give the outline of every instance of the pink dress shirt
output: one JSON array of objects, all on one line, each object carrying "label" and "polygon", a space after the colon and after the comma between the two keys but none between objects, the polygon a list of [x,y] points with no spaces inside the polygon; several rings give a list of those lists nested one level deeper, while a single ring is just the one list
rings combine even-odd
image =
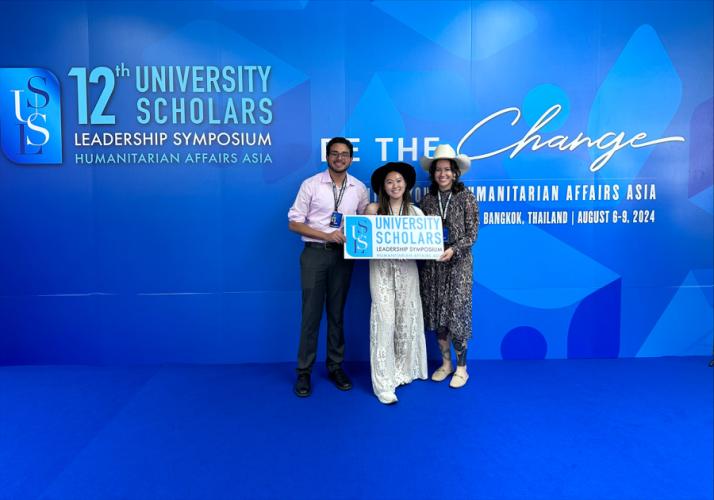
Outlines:
[{"label": "pink dress shirt", "polygon": [[[333,183],[328,171],[328,169],[305,180],[302,184],[295,200],[288,213],[288,219],[292,222],[304,223],[313,229],[329,233],[336,229],[329,226],[331,216],[334,210]],[[368,192],[365,185],[357,179],[347,174],[345,180],[347,184],[338,211],[345,215],[362,214],[369,202]],[[302,240],[308,242],[322,242],[302,235]]]}]

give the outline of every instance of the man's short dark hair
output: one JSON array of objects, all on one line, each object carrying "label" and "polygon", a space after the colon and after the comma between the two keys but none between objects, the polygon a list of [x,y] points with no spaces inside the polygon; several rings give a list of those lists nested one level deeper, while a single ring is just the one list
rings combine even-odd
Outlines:
[{"label": "man's short dark hair", "polygon": [[353,146],[351,142],[347,139],[343,137],[335,137],[328,142],[326,146],[326,156],[329,156],[330,152],[332,146],[336,144],[343,144],[347,146],[349,150],[350,156],[351,158],[353,155]]}]

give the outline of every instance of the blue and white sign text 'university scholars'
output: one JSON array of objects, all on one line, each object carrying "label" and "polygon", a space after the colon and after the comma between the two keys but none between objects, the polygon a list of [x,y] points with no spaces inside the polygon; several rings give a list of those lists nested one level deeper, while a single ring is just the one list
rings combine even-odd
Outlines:
[{"label": "blue and white sign text 'university scholars'", "polygon": [[374,216],[346,215],[345,228],[346,241],[344,249],[344,257],[350,259],[412,259],[433,260],[439,258],[444,251],[442,224],[440,217],[432,216]]}]

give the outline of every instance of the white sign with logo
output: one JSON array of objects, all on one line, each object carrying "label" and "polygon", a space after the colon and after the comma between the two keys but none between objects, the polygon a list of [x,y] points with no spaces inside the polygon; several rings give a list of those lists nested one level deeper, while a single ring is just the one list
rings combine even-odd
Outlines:
[{"label": "white sign with logo", "polygon": [[379,216],[345,215],[345,228],[346,242],[344,246],[344,256],[348,259],[411,259],[434,260],[440,257],[444,251],[443,231],[441,218],[437,216]]}]

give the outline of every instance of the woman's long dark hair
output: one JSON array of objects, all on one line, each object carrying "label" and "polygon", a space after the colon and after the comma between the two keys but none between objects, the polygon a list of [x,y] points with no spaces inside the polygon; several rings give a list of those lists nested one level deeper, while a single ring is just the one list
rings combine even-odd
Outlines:
[{"label": "woman's long dark hair", "polygon": [[[384,186],[382,184],[378,197],[378,205],[379,205],[377,213],[379,215],[390,215],[390,197],[386,193]],[[402,197],[403,213],[398,215],[409,215],[411,208],[411,201],[410,190],[406,188],[406,183],[405,186],[405,190]]]},{"label": "woman's long dark hair", "polygon": [[[464,183],[460,181],[461,171],[454,159],[448,159],[451,165],[451,171],[455,174],[455,178],[451,190],[453,194],[457,194],[465,189]],[[439,160],[436,159],[432,161],[429,170],[429,175],[431,182],[429,189],[429,193],[432,195],[437,195],[439,188],[435,180],[435,173],[436,165]]]}]

